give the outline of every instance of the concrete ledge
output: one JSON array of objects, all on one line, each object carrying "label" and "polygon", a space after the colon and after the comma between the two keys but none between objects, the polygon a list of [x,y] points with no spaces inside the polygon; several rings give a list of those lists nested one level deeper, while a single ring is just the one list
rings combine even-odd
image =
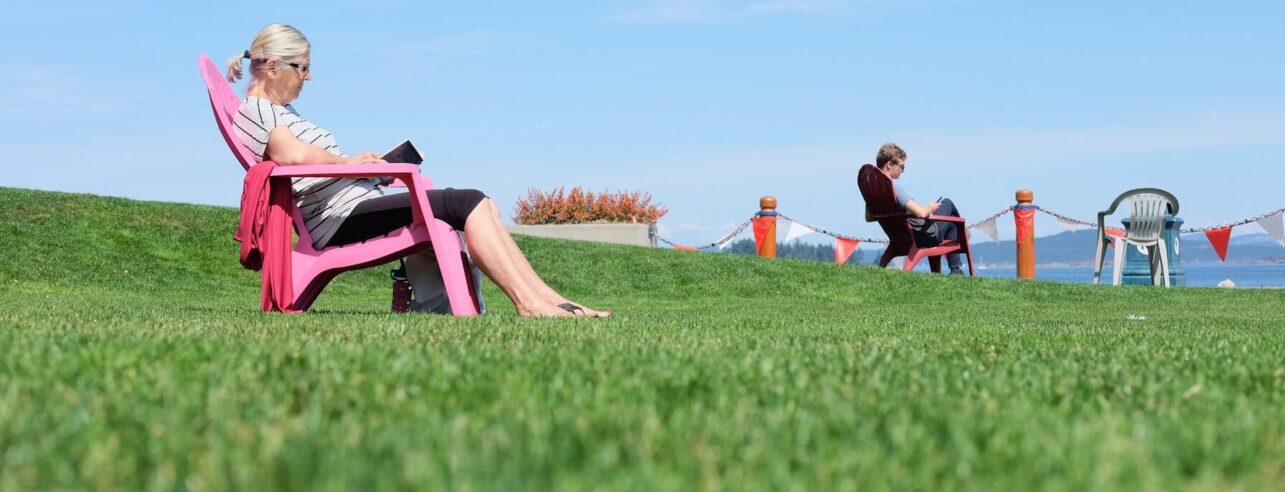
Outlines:
[{"label": "concrete ledge", "polygon": [[620,223],[606,223],[602,224],[561,224],[539,225],[511,225],[507,227],[509,233],[543,237],[651,247],[657,247],[656,236],[654,232],[654,225],[646,224]]}]

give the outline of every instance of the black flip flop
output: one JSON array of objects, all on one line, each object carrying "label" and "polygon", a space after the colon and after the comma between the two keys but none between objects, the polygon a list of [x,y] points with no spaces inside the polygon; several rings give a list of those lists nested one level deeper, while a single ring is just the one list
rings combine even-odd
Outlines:
[{"label": "black flip flop", "polygon": [[583,307],[570,303],[564,303],[557,306],[561,308],[568,312],[582,316],[588,316],[586,312]]}]

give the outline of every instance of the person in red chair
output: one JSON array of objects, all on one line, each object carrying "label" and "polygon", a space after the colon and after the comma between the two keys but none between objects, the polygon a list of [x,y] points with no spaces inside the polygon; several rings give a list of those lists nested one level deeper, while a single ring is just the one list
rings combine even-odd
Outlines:
[{"label": "person in red chair", "polygon": [[[230,83],[242,78],[243,63],[248,59],[251,78],[244,99],[233,120],[239,139],[260,161],[271,160],[279,165],[384,163],[379,154],[369,151],[350,156],[341,151],[334,135],[302,117],[290,103],[298,98],[306,82],[311,80],[310,43],[298,29],[285,24],[270,24],[259,31],[248,49],[227,60],[227,77]],[[572,316],[607,317],[611,312],[591,309],[571,302],[548,286],[535,272],[504,227],[496,204],[479,190],[446,188],[426,192],[434,217],[465,233],[469,253],[486,275],[511,299],[521,316]],[[292,184],[294,199],[316,247],[352,244],[384,235],[412,223],[411,200],[407,193],[386,193],[377,179],[337,178],[297,178]],[[419,264],[436,265],[432,259]]]},{"label": "person in red chair", "polygon": [[[931,246],[939,244],[945,240],[958,240],[960,232],[956,223],[924,220],[931,215],[961,217],[951,199],[942,198],[930,203],[922,204],[912,198],[911,194],[898,181],[906,168],[906,152],[894,143],[887,143],[880,147],[876,159],[876,167],[893,181],[894,191],[898,205],[913,216],[908,221],[915,235],[915,241],[922,246]],[[951,275],[963,275],[961,253],[957,252],[946,255]]]}]

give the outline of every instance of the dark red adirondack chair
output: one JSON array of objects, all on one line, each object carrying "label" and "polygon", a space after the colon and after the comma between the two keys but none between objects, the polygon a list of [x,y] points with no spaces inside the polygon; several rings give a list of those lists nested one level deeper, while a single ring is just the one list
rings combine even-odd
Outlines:
[{"label": "dark red adirondack chair", "polygon": [[858,185],[866,205],[866,222],[878,222],[888,237],[889,244],[879,261],[880,268],[885,268],[896,256],[906,256],[903,269],[911,272],[920,260],[927,256],[932,273],[941,273],[941,255],[957,252],[965,254],[968,261],[969,275],[975,275],[964,219],[960,217],[931,215],[925,220],[931,221],[954,222],[960,231],[960,240],[945,240],[936,246],[922,247],[916,243],[913,231],[907,219],[913,217],[898,205],[892,180],[874,165],[865,163],[859,171]]}]

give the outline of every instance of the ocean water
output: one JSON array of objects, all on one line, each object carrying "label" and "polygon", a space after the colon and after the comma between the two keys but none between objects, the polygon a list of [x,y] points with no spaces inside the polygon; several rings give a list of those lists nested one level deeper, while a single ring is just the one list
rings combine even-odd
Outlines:
[{"label": "ocean water", "polygon": [[[1214,287],[1223,280],[1231,280],[1238,287],[1285,287],[1285,264],[1243,264],[1184,264],[1188,287]],[[1036,279],[1064,282],[1091,283],[1093,274],[1092,267],[1052,267],[1036,266]],[[1009,278],[1016,278],[1016,269],[1012,267],[979,268],[978,276]],[[1109,261],[1102,273],[1102,282],[1108,285],[1111,281],[1112,269]]]}]

